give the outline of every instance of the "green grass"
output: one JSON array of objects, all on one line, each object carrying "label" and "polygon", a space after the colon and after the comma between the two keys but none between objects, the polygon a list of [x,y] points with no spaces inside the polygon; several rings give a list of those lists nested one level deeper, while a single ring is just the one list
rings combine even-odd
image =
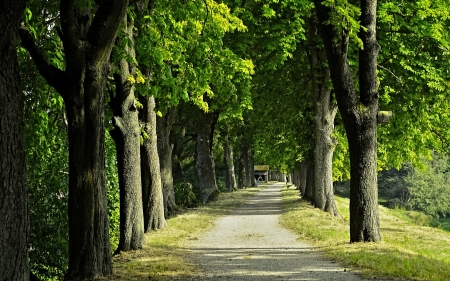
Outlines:
[{"label": "green grass", "polygon": [[349,244],[349,202],[347,198],[336,197],[336,203],[342,219],[337,218],[312,207],[308,202],[299,200],[298,191],[283,189],[283,199],[284,213],[282,217],[283,224],[298,234],[300,239],[313,245],[328,258],[341,263],[363,273],[367,277],[384,277],[413,280],[450,280],[450,233],[435,228],[417,225],[413,222],[421,222],[425,219],[415,212],[407,212],[400,210],[394,210],[379,206],[382,242],[378,243],[359,243]]},{"label": "green grass", "polygon": [[216,219],[227,214],[238,206],[244,203],[246,199],[253,195],[265,185],[260,184],[258,188],[252,188],[242,189],[236,192],[230,193],[222,193],[217,201],[208,204],[198,208],[186,210],[181,214],[168,220],[166,228],[146,234],[145,238],[146,240],[144,249],[136,251],[124,252],[114,257],[113,261],[114,265],[114,274],[104,278],[99,278],[96,280],[166,280],[172,277],[186,276],[191,275],[199,270],[190,262],[188,250],[186,246],[190,240],[198,239],[199,235],[208,230]]},{"label": "green grass", "polygon": [[[347,198],[336,197],[336,203],[343,219],[339,219],[312,207],[309,203],[299,200],[298,191],[284,188],[282,191],[284,211],[281,221],[299,235],[299,239],[311,244],[327,258],[341,263],[369,277],[382,277],[415,280],[450,280],[450,233],[436,228],[417,225],[415,223],[426,225],[427,221],[420,213],[389,209],[380,206],[379,210],[380,214],[382,243],[361,243],[349,244],[349,203]],[[250,188],[231,193],[223,193],[217,201],[202,207],[188,210],[181,214],[168,220],[168,227],[146,235],[146,244],[142,250],[123,253],[114,257],[114,275],[98,280],[167,280],[173,277],[191,276],[199,270],[191,263],[187,246],[189,241],[196,239],[213,225],[214,221],[243,203],[250,196],[255,194],[259,189]],[[450,227],[450,219],[443,222],[441,227]]]}]

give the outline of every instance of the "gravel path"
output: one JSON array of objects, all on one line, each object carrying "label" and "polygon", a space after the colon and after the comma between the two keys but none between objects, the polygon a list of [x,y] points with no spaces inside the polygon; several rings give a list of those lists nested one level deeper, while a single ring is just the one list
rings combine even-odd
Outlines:
[{"label": "gravel path", "polygon": [[282,226],[279,221],[281,213],[281,191],[282,183],[271,185],[259,192],[242,206],[229,215],[218,220],[213,228],[198,239],[189,245],[195,262],[202,268],[203,272],[200,276],[188,279],[193,280],[231,280],[244,281],[289,280],[325,280],[360,281],[364,279],[357,275],[336,264],[321,258],[312,247],[297,240],[296,235]]}]

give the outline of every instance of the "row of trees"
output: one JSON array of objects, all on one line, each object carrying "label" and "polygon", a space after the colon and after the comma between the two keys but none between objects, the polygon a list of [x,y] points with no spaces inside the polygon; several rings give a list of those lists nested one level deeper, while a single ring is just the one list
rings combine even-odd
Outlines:
[{"label": "row of trees", "polygon": [[[85,0],[47,1],[4,1],[0,14],[0,23],[5,31],[0,39],[2,70],[0,90],[1,138],[0,204],[1,224],[7,226],[0,231],[0,276],[10,280],[29,280],[29,254],[34,277],[65,276],[65,280],[83,280],[110,274],[112,270],[111,253],[142,248],[145,232],[164,227],[166,218],[177,212],[177,202],[189,205],[196,200],[205,204],[219,195],[218,181],[223,180],[228,191],[254,184],[253,163],[267,164],[283,172],[291,172],[304,197],[322,210],[338,215],[333,197],[332,180],[350,178],[350,242],[379,241],[381,237],[378,218],[377,169],[400,166],[407,159],[419,164],[419,155],[428,155],[431,148],[444,150],[448,137],[446,128],[448,112],[446,59],[448,55],[447,7],[443,1],[386,1],[362,0],[356,4],[350,1],[227,1],[220,3],[212,1]],[[377,113],[380,108],[394,110],[395,117],[391,124],[377,130]]]}]

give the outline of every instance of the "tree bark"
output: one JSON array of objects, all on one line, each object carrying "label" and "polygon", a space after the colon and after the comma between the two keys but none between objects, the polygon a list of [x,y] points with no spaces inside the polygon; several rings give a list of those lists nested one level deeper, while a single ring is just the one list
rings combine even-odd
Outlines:
[{"label": "tree bark", "polygon": [[212,151],[213,136],[215,123],[217,122],[218,117],[218,113],[201,113],[202,117],[199,123],[199,130],[197,134],[197,139],[195,153],[195,165],[198,183],[200,191],[200,198],[203,204],[213,200],[218,196],[219,192],[216,182],[214,158]]},{"label": "tree bark", "polygon": [[165,227],[166,223],[164,215],[164,201],[161,177],[161,172],[157,146],[156,121],[155,104],[155,100],[153,96],[141,96],[139,99],[143,105],[141,122],[144,130],[147,134],[149,138],[145,138],[141,150],[141,163],[143,196],[144,218],[144,230],[147,232]]},{"label": "tree bark", "polygon": [[183,181],[183,171],[181,165],[182,154],[184,149],[185,128],[183,127],[177,136],[174,142],[173,157],[172,169],[174,185],[175,184]]},{"label": "tree bark", "polygon": [[83,280],[92,279],[97,276],[104,276],[112,273],[112,263],[108,227],[108,213],[106,197],[105,173],[104,112],[104,92],[110,55],[120,24],[124,17],[128,4],[127,0],[98,1],[98,6],[93,15],[93,10],[88,7],[81,8],[72,0],[60,1],[61,34],[66,60],[66,69],[62,71],[47,63],[42,51],[38,48],[31,33],[25,28],[21,28],[22,45],[28,50],[41,74],[62,96],[66,106],[68,125],[69,153],[69,264],[65,280]]},{"label": "tree bark", "polygon": [[[134,92],[134,85],[129,82],[127,78],[136,74],[136,66],[132,63],[128,63],[126,59],[122,58],[119,63],[120,74],[114,74],[116,87],[115,96],[110,89],[110,105],[113,115],[112,123],[115,128],[109,132],[116,144],[120,198],[120,231],[119,244],[116,252],[134,250],[142,248],[144,241],[144,221],[142,203],[141,168],[140,163],[140,130]],[[124,32],[126,37],[127,43],[124,51],[132,58],[136,57],[135,53],[133,35],[134,24],[125,17],[124,21]]]},{"label": "tree bark", "polygon": [[339,216],[334,199],[332,169],[332,164],[333,154],[337,141],[332,135],[334,128],[334,121],[337,110],[337,106],[333,102],[331,90],[328,85],[330,78],[330,72],[326,62],[326,54],[324,49],[318,49],[319,36],[318,25],[316,17],[312,16],[309,20],[308,28],[309,28],[309,57],[314,103],[314,166],[314,181],[315,197],[314,199],[316,207],[335,216]]},{"label": "tree bark", "polygon": [[376,0],[361,0],[361,25],[365,27],[366,31],[360,31],[359,36],[363,43],[363,49],[359,51],[359,97],[356,91],[347,58],[348,45],[349,39],[348,35],[342,35],[336,42],[333,26],[323,24],[328,20],[330,9],[323,6],[319,0],[314,0],[328,61],[330,69],[330,73],[338,104],[339,110],[343,119],[349,145],[350,159],[350,242],[376,242],[381,240],[378,210],[377,173],[377,164],[376,119],[378,108],[378,80],[376,74],[376,62],[380,46],[376,42]]},{"label": "tree bark", "polygon": [[244,168],[245,166],[244,173],[244,186],[247,187],[251,186],[250,167],[250,157],[249,159],[250,148],[248,145],[244,144],[242,147],[242,153]]},{"label": "tree bark", "polygon": [[243,188],[245,187],[245,168],[244,153],[242,148],[241,150],[238,166],[238,188],[242,189]]},{"label": "tree bark", "polygon": [[170,142],[170,133],[173,123],[175,117],[176,109],[171,107],[164,117],[157,117],[156,123],[157,133],[157,141],[158,153],[160,161],[161,174],[161,178],[163,189],[164,206],[165,218],[172,216],[178,208],[175,201],[175,195],[173,183],[172,166],[172,154],[173,148]]},{"label": "tree bark", "polygon": [[300,192],[303,196],[305,195],[307,176],[307,169],[308,169],[306,161],[307,160],[303,160],[300,164],[299,179],[299,186]]},{"label": "tree bark", "polygon": [[308,157],[305,161],[305,176],[306,174],[305,183],[305,191],[304,191],[302,199],[309,201],[312,205],[315,205],[314,198],[314,168],[312,164],[312,160],[313,156],[308,156]]},{"label": "tree bark", "polygon": [[237,189],[236,179],[234,169],[234,163],[233,148],[228,138],[228,134],[226,133],[224,137],[224,163],[226,168],[225,173],[225,185],[226,189],[230,192]]},{"label": "tree bark", "polygon": [[24,281],[29,280],[30,274],[28,251],[29,228],[28,209],[28,187],[25,158],[25,152],[23,136],[23,96],[21,92],[17,51],[19,26],[27,1],[4,0],[0,5],[0,27],[2,31],[0,39],[0,161],[0,279]]},{"label": "tree bark", "polygon": [[250,179],[250,185],[252,186],[256,186],[256,182],[254,168],[254,159],[253,150],[251,146],[249,149],[249,154],[248,152],[249,158],[248,165],[249,175],[248,175]]}]

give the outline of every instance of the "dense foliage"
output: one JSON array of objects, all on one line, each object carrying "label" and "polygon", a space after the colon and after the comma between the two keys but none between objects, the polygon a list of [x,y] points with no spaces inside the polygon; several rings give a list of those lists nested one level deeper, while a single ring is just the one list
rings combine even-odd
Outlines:
[{"label": "dense foliage", "polygon": [[422,169],[415,168],[409,163],[405,163],[400,170],[393,169],[381,172],[379,181],[380,195],[386,200],[386,204],[390,207],[394,207],[405,208],[411,210],[421,211],[431,217],[436,224],[439,218],[444,218],[450,215],[450,204],[449,165],[449,157],[444,155],[439,155],[434,152],[431,160],[422,158],[424,166]]}]

